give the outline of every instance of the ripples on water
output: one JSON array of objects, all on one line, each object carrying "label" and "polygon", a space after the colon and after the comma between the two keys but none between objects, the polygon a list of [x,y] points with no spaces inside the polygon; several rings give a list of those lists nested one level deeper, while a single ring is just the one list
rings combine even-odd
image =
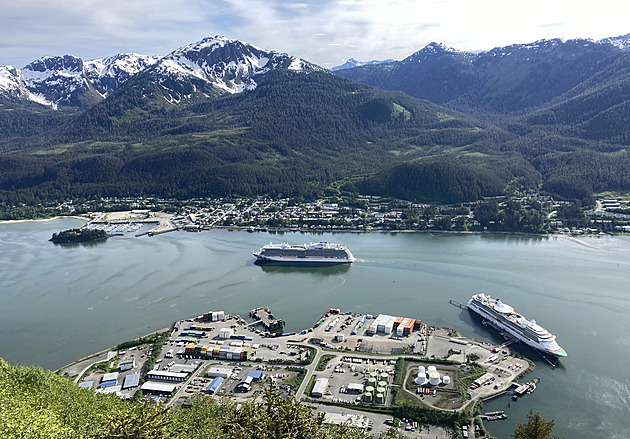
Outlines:
[{"label": "ripples on water", "polygon": [[[553,332],[570,356],[554,371],[533,356],[539,369],[532,375],[542,377],[538,390],[507,409],[507,398],[491,402],[485,410],[508,410],[508,422],[488,424],[491,433],[498,437],[511,437],[516,420],[523,421],[530,407],[556,422],[555,434],[564,438],[619,437],[630,429],[628,366],[630,362],[630,321],[626,317],[630,307],[630,241],[627,237],[579,239],[501,235],[381,234],[282,234],[231,232],[220,230],[192,234],[179,232],[153,237],[110,239],[96,245],[56,246],[46,241],[53,232],[81,224],[73,219],[43,223],[0,224],[0,353],[10,361],[55,368],[83,356],[168,325],[174,320],[216,310],[245,314],[254,307],[267,306],[287,322],[286,330],[297,331],[310,326],[330,307],[365,313],[385,313],[420,318],[430,324],[453,327],[465,335],[496,343],[499,336],[471,319],[469,313],[447,304],[450,298],[465,304],[473,293],[483,291],[500,298]],[[354,264],[313,269],[253,265],[252,251],[271,241],[295,244],[323,240],[346,243],[357,259]]]}]

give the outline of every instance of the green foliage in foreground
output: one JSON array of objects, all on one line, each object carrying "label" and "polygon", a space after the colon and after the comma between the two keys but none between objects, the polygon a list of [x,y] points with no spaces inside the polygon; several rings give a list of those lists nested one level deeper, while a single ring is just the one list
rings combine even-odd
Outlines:
[{"label": "green foliage in foreground", "polygon": [[552,436],[551,434],[554,425],[554,421],[545,421],[538,412],[534,413],[530,410],[527,416],[527,422],[523,424],[517,421],[517,428],[511,436],[517,439],[560,439],[556,436]]},{"label": "green foliage in foreground", "polygon": [[[211,399],[200,396],[192,399],[190,409],[165,409],[160,405],[144,402],[132,403],[123,401],[114,395],[96,394],[90,390],[80,388],[66,378],[39,368],[11,366],[0,358],[0,436],[4,439],[50,439],[137,438],[152,439],[175,438],[259,439],[266,438],[308,438],[327,439],[366,438],[371,436],[345,426],[330,428],[323,424],[323,415],[314,416],[311,408],[290,397],[286,398],[281,394],[271,389],[267,389],[263,398],[238,405],[229,401],[215,402]],[[396,437],[392,431],[386,437]]]}]

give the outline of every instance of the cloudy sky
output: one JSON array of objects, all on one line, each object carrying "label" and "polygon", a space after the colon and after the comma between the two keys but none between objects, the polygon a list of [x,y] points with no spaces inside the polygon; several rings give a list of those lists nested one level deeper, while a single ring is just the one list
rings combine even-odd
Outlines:
[{"label": "cloudy sky", "polygon": [[288,53],[329,68],[342,63],[351,56],[363,61],[388,58],[401,59],[435,41],[463,50],[478,51],[515,43],[525,43],[544,38],[573,38],[580,37],[598,39],[630,33],[629,9],[626,0],[531,0],[527,1],[489,0],[165,0],[0,0],[0,65],[13,65],[19,68],[42,56],[72,54],[89,60],[122,52],[136,52],[149,55],[163,55],[183,45],[197,41],[206,36],[221,35],[251,43],[263,48]]}]

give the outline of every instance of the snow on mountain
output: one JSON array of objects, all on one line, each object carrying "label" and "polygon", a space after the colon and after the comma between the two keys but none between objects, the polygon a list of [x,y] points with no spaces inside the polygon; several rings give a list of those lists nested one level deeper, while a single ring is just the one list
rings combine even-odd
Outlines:
[{"label": "snow on mountain", "polygon": [[394,61],[392,59],[382,60],[373,60],[365,62],[359,61],[353,58],[349,58],[345,63],[331,68],[330,70],[335,71],[352,68],[361,66],[366,65],[374,65],[386,63]]},{"label": "snow on mountain", "polygon": [[277,68],[299,71],[315,70],[320,68],[305,61],[286,54],[265,50],[237,40],[231,40],[221,36],[206,38],[198,42],[184,46],[168,54],[158,62],[152,74],[157,75],[162,84],[167,79],[175,80],[194,79],[209,83],[223,92],[234,93],[255,89],[258,85],[254,78]]},{"label": "snow on mountain", "polygon": [[430,58],[447,54],[448,55],[464,59],[474,58],[474,54],[449,47],[442,43],[433,42],[404,59],[403,62],[422,62]]},{"label": "snow on mountain", "polygon": [[158,56],[148,56],[135,53],[122,53],[113,56],[86,61],[84,63],[85,76],[88,80],[101,95],[106,96],[111,92],[115,90],[132,76],[140,72],[157,63],[162,58]]},{"label": "snow on mountain", "polygon": [[21,71],[13,66],[0,66],[0,93],[4,93],[18,95],[22,95],[24,92],[22,85],[21,78]]},{"label": "snow on mountain", "polygon": [[58,103],[62,100],[67,99],[71,94],[80,89],[86,89],[87,85],[83,76],[83,62],[80,58],[70,55],[63,55],[65,56],[44,57],[34,61],[26,66],[22,70],[22,81],[29,95],[29,99],[42,104],[57,108]]},{"label": "snow on mountain", "polygon": [[617,47],[622,50],[630,50],[630,33],[625,35],[614,37],[606,38],[598,41],[601,43],[605,43],[610,44]]}]

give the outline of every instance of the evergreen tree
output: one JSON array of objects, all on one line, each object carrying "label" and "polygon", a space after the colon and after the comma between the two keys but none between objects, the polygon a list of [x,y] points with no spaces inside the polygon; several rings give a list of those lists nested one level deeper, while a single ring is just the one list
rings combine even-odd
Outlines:
[{"label": "evergreen tree", "polygon": [[527,422],[523,424],[517,421],[517,428],[512,435],[515,439],[559,439],[558,437],[551,435],[555,421],[545,421],[538,412],[534,413],[530,410],[527,416]]}]

